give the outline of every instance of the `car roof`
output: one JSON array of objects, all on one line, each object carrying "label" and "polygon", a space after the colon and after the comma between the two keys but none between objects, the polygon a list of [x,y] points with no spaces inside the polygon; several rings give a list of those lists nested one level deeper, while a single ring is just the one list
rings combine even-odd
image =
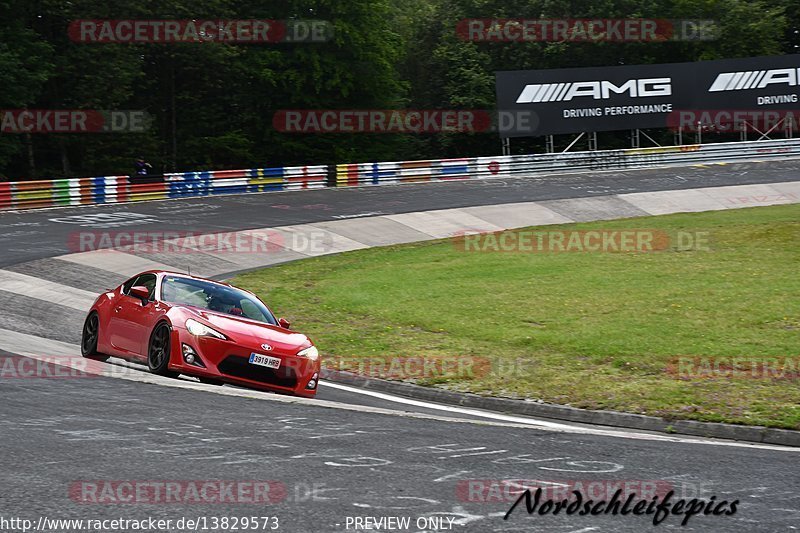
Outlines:
[{"label": "car roof", "polygon": [[[146,274],[152,274],[163,277],[164,276],[173,276],[191,279],[229,287],[234,287],[229,283],[222,281],[196,276],[182,272],[166,270],[151,269],[146,271],[141,272],[132,277],[133,278]],[[244,288],[239,290],[245,290]]]},{"label": "car roof", "polygon": [[223,286],[232,287],[232,285],[226,282],[192,275],[184,273],[173,271],[159,270],[161,271],[154,271],[154,272],[163,276],[172,276],[185,278],[202,281]]}]

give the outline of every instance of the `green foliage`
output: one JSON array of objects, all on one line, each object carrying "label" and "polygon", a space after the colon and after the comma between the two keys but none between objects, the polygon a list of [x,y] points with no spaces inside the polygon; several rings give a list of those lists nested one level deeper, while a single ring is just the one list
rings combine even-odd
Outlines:
[{"label": "green foliage", "polygon": [[[798,0],[481,0],[309,0],[207,0],[119,1],[112,4],[98,0],[36,0],[29,2],[0,1],[0,25],[5,35],[0,47],[0,101],[3,109],[127,109],[148,111],[154,122],[146,133],[122,134],[0,135],[0,179],[129,173],[134,155],[144,153],[158,169],[171,170],[365,161],[496,154],[500,149],[496,134],[293,134],[276,131],[271,120],[276,111],[290,109],[493,108],[495,70],[569,67],[687,61],[796,52],[800,45]],[[455,35],[456,23],[466,17],[614,17],[715,19],[721,22],[720,38],[714,41],[650,43],[469,43]],[[71,41],[66,31],[71,21],[82,19],[316,19],[331,22],[334,37],[327,43],[265,44],[84,44]],[[517,150],[540,149],[541,140],[514,142]]]}]

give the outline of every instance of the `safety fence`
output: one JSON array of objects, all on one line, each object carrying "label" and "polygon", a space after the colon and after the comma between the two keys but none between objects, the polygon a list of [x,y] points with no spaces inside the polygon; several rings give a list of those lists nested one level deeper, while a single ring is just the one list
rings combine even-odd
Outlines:
[{"label": "safety fence", "polygon": [[219,195],[319,188],[326,186],[328,171],[326,165],[312,166],[174,173],[144,177],[113,176],[0,183],[0,209],[19,209],[112,203]]},{"label": "safety fence", "polygon": [[0,209],[24,209],[60,206],[83,205],[277,191],[338,187],[378,185],[409,182],[477,179],[491,177],[558,174],[587,171],[617,170],[795,157],[800,156],[800,139],[760,141],[627,149],[510,156],[495,156],[417,161],[383,162],[174,173],[143,179],[124,176],[111,176],[19,182],[0,182]]},{"label": "safety fence", "polygon": [[336,166],[336,186],[356,186],[415,181],[472,179],[499,176],[554,174],[581,171],[618,170],[748,160],[761,160],[770,158],[800,156],[800,138],[786,140],[725,143],[595,151],[573,152],[511,156],[500,156],[420,161],[349,164]]}]

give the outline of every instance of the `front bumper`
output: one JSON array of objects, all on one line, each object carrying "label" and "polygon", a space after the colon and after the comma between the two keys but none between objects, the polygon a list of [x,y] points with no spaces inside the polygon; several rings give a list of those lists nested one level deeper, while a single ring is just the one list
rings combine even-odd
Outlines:
[{"label": "front bumper", "polygon": [[[319,359],[313,360],[276,350],[266,352],[260,349],[260,345],[238,342],[226,341],[210,337],[196,337],[183,328],[175,328],[169,368],[173,370],[187,375],[214,379],[258,389],[309,397],[316,396],[318,378],[321,365]],[[281,363],[278,369],[274,369],[249,363],[250,353],[256,353],[281,359]],[[184,345],[189,346],[197,357],[194,364],[188,363],[184,357]]]}]

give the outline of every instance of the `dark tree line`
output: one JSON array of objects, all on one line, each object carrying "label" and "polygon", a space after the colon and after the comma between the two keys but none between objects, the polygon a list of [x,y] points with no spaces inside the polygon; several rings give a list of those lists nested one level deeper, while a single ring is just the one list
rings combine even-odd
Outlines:
[{"label": "dark tree line", "polygon": [[[28,134],[0,133],[0,179],[24,179],[130,173],[134,157],[144,153],[158,170],[214,169],[497,154],[501,148],[496,134],[305,134],[277,132],[272,125],[273,114],[280,109],[428,109],[445,108],[492,109],[494,105],[494,70],[503,70],[671,62],[799,52],[800,4],[798,0],[477,0],[193,0],[116,0],[0,0],[0,25],[4,33],[0,45],[0,109],[62,109],[145,110],[153,120],[149,128],[139,133]],[[466,18],[606,18],[715,19],[721,22],[719,38],[713,41],[648,43],[477,43],[460,40],[454,31],[459,20]],[[139,44],[79,43],[68,38],[69,22],[81,19],[313,19],[329,21],[333,29],[331,41],[320,43],[229,44],[225,43]],[[532,139],[515,143],[516,150],[540,151],[542,140]],[[609,142],[624,142],[622,135]]]}]

